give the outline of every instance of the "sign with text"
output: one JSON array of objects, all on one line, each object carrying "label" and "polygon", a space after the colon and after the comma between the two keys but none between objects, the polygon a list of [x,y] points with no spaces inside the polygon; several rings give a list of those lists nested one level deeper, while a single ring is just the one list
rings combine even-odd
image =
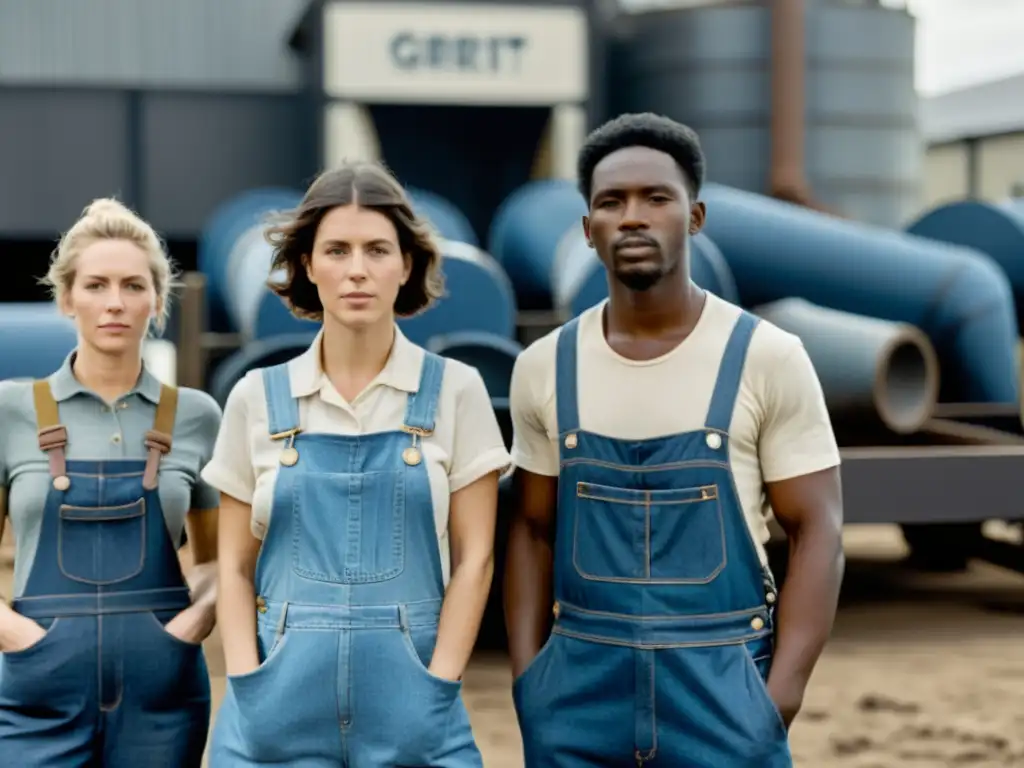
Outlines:
[{"label": "sign with text", "polygon": [[520,105],[545,105],[586,100],[589,74],[587,20],[582,8],[498,5],[394,3],[378,0],[372,3],[331,3],[324,8],[324,91],[328,97],[371,103],[406,103]]}]

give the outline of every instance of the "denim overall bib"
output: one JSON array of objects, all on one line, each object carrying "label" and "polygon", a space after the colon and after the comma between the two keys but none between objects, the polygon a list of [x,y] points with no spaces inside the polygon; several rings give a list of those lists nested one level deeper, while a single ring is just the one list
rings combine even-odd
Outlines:
[{"label": "denim overall bib", "polygon": [[[786,730],[764,684],[772,653],[774,584],[758,558],[740,504],[728,461],[729,429],[747,351],[757,320],[744,312],[735,326],[725,348],[704,429],[645,441],[614,439],[580,430],[577,403],[577,320],[564,325],[557,342],[556,394],[561,459],[555,549],[555,621],[551,637],[512,688],[523,734],[526,768],[634,768],[789,768],[792,764]],[[686,382],[680,381],[680,397],[686,397]]]},{"label": "denim overall bib", "polygon": [[153,428],[146,436],[147,460],[67,461],[64,451],[68,438],[47,380],[35,382],[34,393],[40,447],[48,456],[52,485],[47,498],[37,551],[23,595],[13,603],[14,610],[46,627],[47,635],[26,650],[0,655],[0,764],[14,768],[199,768],[205,746],[210,714],[209,676],[201,645],[187,643],[166,632],[163,625],[192,602],[168,531],[158,493],[160,455],[170,451],[177,404],[177,389],[162,388]]},{"label": "denim overall bib", "polygon": [[417,392],[410,394],[400,430],[352,436],[305,432],[300,425],[298,401],[291,394],[287,363],[263,370],[271,438],[283,442],[269,523],[256,568],[258,649],[262,665],[250,673],[228,677],[226,696],[215,722],[211,768],[276,765],[292,768],[479,768],[482,764],[461,696],[461,684],[429,674],[444,592],[443,579],[429,480],[420,441],[432,433],[444,369],[443,358],[426,353]]}]

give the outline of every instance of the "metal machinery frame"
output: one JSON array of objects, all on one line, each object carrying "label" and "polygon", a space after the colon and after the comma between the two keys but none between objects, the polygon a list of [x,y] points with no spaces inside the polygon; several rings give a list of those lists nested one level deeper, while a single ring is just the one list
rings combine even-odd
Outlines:
[{"label": "metal machinery frame", "polygon": [[[897,437],[868,430],[853,434],[855,444],[841,448],[845,523],[850,524],[899,524],[934,531],[947,528],[953,535],[938,539],[942,546],[954,546],[964,558],[976,558],[1024,574],[1024,543],[993,538],[976,529],[985,521],[998,520],[1013,524],[1024,523],[1024,502],[1016,495],[1024,473],[1024,429],[1021,412],[1011,407],[974,404],[939,404],[935,415],[918,434]],[[203,389],[210,352],[238,348],[243,341],[239,334],[206,332],[205,276],[197,271],[184,274],[178,309],[178,376],[180,385]],[[523,312],[520,321],[525,343],[564,321],[551,312]],[[508,440],[512,431],[507,419],[502,425]]]}]

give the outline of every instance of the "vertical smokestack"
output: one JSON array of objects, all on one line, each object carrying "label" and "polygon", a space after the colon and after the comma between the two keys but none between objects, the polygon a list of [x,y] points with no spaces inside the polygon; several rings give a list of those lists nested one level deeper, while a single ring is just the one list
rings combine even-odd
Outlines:
[{"label": "vertical smokestack", "polygon": [[771,96],[771,165],[769,183],[769,194],[782,199],[807,205],[811,202],[809,188],[805,175],[805,68],[805,4],[803,0],[769,0],[771,15],[772,53]]}]

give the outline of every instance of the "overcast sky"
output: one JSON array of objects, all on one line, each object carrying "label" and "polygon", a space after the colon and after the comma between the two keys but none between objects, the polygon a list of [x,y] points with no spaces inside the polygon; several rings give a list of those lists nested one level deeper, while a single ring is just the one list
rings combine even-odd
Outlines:
[{"label": "overcast sky", "polygon": [[1024,0],[904,0],[888,0],[887,4],[906,4],[918,19],[917,44],[917,83],[920,91],[927,94],[949,90],[968,85],[1024,72]]}]

